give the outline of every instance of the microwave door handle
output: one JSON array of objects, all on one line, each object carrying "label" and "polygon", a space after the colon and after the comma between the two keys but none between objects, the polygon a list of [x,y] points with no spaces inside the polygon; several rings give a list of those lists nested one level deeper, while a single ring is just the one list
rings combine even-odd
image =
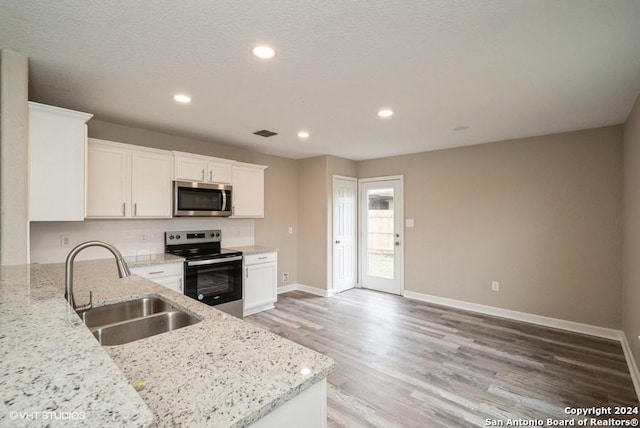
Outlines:
[{"label": "microwave door handle", "polygon": [[236,256],[234,257],[230,257],[217,259],[213,259],[197,261],[187,262],[187,266],[194,266],[207,265],[224,263],[229,262],[242,260],[243,256]]},{"label": "microwave door handle", "polygon": [[222,211],[224,211],[226,210],[227,202],[227,192],[224,190],[222,190]]}]

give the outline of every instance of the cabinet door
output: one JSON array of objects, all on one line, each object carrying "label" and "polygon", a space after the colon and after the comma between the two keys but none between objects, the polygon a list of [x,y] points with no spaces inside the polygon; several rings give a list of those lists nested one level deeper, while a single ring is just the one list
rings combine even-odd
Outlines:
[{"label": "cabinet door", "polygon": [[175,180],[196,181],[206,181],[206,164],[204,160],[198,158],[194,158],[183,156],[176,156],[174,158],[174,164],[175,172],[174,176]]},{"label": "cabinet door", "polygon": [[131,214],[132,217],[172,217],[171,202],[172,185],[171,176],[172,157],[170,155],[141,151],[132,151],[132,180],[131,184],[132,192],[132,202],[133,206]]},{"label": "cabinet door", "polygon": [[87,182],[87,217],[108,218],[126,217],[130,212],[130,175],[131,155],[130,151],[104,145],[90,141],[88,149]]},{"label": "cabinet door", "polygon": [[91,115],[50,106],[29,102],[29,158],[30,188],[29,219],[33,221],[83,221],[85,216],[85,171],[87,135],[85,123]]},{"label": "cabinet door", "polygon": [[277,298],[277,263],[272,262],[254,265],[245,266],[245,279],[244,314],[245,316],[262,310],[272,308]]},{"label": "cabinet door", "polygon": [[207,164],[208,174],[207,181],[214,183],[225,183],[223,184],[231,183],[232,179],[232,172],[231,163],[228,163],[216,161],[208,161]]},{"label": "cabinet door", "polygon": [[233,217],[240,218],[264,218],[264,167],[256,166],[233,165],[232,170],[233,176],[232,187],[233,185],[232,193]]},{"label": "cabinet door", "polygon": [[183,282],[182,276],[172,276],[174,277],[157,278],[152,281],[156,283],[177,292],[184,295],[183,291],[182,280]]}]

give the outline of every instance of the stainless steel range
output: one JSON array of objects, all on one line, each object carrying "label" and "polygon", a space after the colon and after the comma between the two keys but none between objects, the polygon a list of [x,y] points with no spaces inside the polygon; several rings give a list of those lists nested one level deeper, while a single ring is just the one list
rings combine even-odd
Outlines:
[{"label": "stainless steel range", "polygon": [[165,252],[184,257],[184,291],[186,295],[242,319],[243,313],[243,294],[242,253],[238,251],[221,249],[221,230],[202,230],[200,231],[175,231],[165,232]]}]

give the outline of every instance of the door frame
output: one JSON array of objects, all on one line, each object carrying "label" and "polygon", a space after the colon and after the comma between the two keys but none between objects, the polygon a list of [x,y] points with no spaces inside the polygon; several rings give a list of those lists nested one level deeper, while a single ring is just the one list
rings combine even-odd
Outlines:
[{"label": "door frame", "polygon": [[336,179],[351,181],[356,184],[356,208],[355,213],[356,217],[355,221],[356,225],[355,253],[356,270],[355,275],[356,275],[354,288],[358,288],[360,286],[359,281],[359,246],[360,242],[359,235],[359,191],[360,187],[358,178],[334,174],[333,176],[332,174],[331,205],[328,215],[330,219],[328,223],[327,258],[327,279],[329,296],[335,294],[333,285],[334,281],[334,244],[334,212],[335,192],[336,188],[335,183]]},{"label": "door frame", "polygon": [[362,217],[363,213],[363,209],[361,201],[362,189],[362,184],[367,183],[391,180],[399,180],[399,185],[401,196],[401,204],[394,208],[394,215],[398,215],[400,227],[400,244],[397,248],[401,258],[400,263],[399,279],[400,281],[400,296],[404,296],[404,268],[405,264],[404,255],[405,240],[404,201],[404,175],[400,175],[374,177],[358,179],[358,238],[357,242],[358,252],[358,282],[357,284],[359,288],[364,288],[362,284],[362,279],[364,276],[364,259],[362,254],[363,226]]}]

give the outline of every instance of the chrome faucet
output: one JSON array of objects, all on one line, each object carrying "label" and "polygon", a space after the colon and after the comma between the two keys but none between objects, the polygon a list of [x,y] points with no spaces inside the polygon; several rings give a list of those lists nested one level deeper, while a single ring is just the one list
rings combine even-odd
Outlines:
[{"label": "chrome faucet", "polygon": [[65,298],[73,308],[75,311],[84,311],[92,308],[92,293],[90,290],[89,300],[88,304],[81,306],[76,306],[73,289],[73,265],[75,257],[83,250],[89,247],[96,246],[105,248],[111,252],[115,258],[119,277],[122,278],[130,276],[130,271],[119,250],[110,244],[100,241],[88,241],[80,244],[71,250],[67,257],[65,264]]}]

